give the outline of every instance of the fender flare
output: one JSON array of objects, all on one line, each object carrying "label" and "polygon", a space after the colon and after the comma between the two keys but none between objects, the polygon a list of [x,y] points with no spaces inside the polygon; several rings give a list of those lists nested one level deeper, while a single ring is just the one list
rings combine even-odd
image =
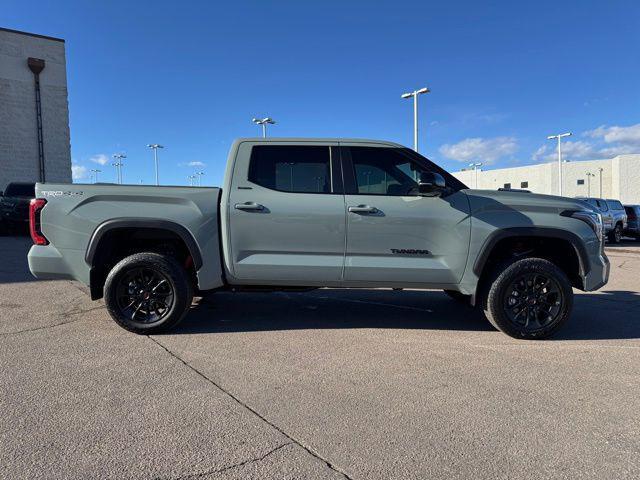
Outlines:
[{"label": "fender flare", "polygon": [[513,227],[497,230],[489,235],[482,246],[473,266],[473,271],[479,278],[491,253],[498,242],[507,238],[522,237],[536,237],[560,239],[569,242],[572,246],[577,256],[579,263],[579,272],[582,277],[586,276],[590,272],[591,268],[589,257],[583,242],[579,236],[570,231],[556,228],[540,227]]},{"label": "fender flare", "polygon": [[85,257],[85,261],[91,268],[99,245],[102,238],[106,233],[115,229],[124,228],[150,228],[170,231],[180,237],[184,242],[188,249],[193,261],[195,269],[198,270],[202,267],[203,263],[201,252],[199,247],[193,236],[187,228],[175,222],[162,219],[144,218],[119,218],[105,221],[99,225],[93,232],[86,249]]}]

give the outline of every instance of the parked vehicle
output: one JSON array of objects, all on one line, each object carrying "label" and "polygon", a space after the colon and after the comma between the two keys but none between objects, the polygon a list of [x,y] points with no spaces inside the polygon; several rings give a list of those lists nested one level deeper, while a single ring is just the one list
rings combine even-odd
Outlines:
[{"label": "parked vehicle", "polygon": [[0,196],[0,217],[5,230],[10,232],[17,231],[22,231],[27,232],[29,223],[29,201],[35,197],[35,183],[12,182],[7,185],[3,195]]},{"label": "parked vehicle", "polygon": [[624,208],[627,214],[627,226],[624,231],[624,235],[637,239],[635,240],[640,240],[640,205],[625,205]]},{"label": "parked vehicle", "polygon": [[577,198],[588,203],[599,211],[602,215],[605,235],[610,243],[619,243],[627,224],[627,215],[624,208],[619,200],[595,198],[579,197]]},{"label": "parked vehicle", "polygon": [[539,339],[553,335],[571,315],[574,287],[588,292],[602,287],[608,280],[609,262],[603,250],[601,215],[580,201],[560,197],[508,191],[472,190],[438,166],[412,150],[393,143],[372,140],[282,139],[238,139],[230,149],[223,188],[48,184],[37,184],[37,197],[31,204],[31,233],[35,244],[28,254],[30,270],[36,277],[76,279],[88,285],[93,299],[103,297],[113,320],[132,332],[149,334],[171,329],[185,316],[195,293],[245,289],[278,290],[325,287],[442,289],[454,298],[479,306],[496,328],[516,338]]}]

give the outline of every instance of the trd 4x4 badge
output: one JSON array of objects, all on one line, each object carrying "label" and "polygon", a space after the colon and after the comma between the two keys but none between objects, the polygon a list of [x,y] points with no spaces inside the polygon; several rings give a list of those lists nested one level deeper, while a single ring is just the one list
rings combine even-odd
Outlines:
[{"label": "trd 4x4 badge", "polygon": [[396,249],[392,248],[391,251],[394,254],[400,254],[419,255],[429,255],[431,251],[420,249]]}]

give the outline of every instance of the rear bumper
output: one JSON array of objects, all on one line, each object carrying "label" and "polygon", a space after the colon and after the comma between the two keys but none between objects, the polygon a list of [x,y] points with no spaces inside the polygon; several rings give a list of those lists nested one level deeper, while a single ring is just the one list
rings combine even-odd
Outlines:
[{"label": "rear bumper", "polygon": [[59,250],[52,245],[41,246],[39,245],[33,245],[29,251],[27,258],[30,271],[37,279],[68,280],[76,280],[89,285],[89,267],[84,263],[82,252],[74,250],[62,249]]}]

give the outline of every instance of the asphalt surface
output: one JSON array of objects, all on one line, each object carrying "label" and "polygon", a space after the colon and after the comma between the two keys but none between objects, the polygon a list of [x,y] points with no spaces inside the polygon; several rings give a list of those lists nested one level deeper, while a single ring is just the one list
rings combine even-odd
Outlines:
[{"label": "asphalt surface", "polygon": [[640,478],[640,242],[608,249],[612,263],[611,282],[598,293],[577,293],[573,318],[554,340],[539,342],[516,341],[492,329],[480,314],[435,291],[395,291],[318,290],[306,293],[220,293],[199,301],[175,333],[152,337],[129,334],[110,320],[101,302],[91,302],[82,287],[69,281],[32,281],[26,266],[27,239],[0,238],[0,478],[205,478],[303,478],[400,479],[421,478]]}]

